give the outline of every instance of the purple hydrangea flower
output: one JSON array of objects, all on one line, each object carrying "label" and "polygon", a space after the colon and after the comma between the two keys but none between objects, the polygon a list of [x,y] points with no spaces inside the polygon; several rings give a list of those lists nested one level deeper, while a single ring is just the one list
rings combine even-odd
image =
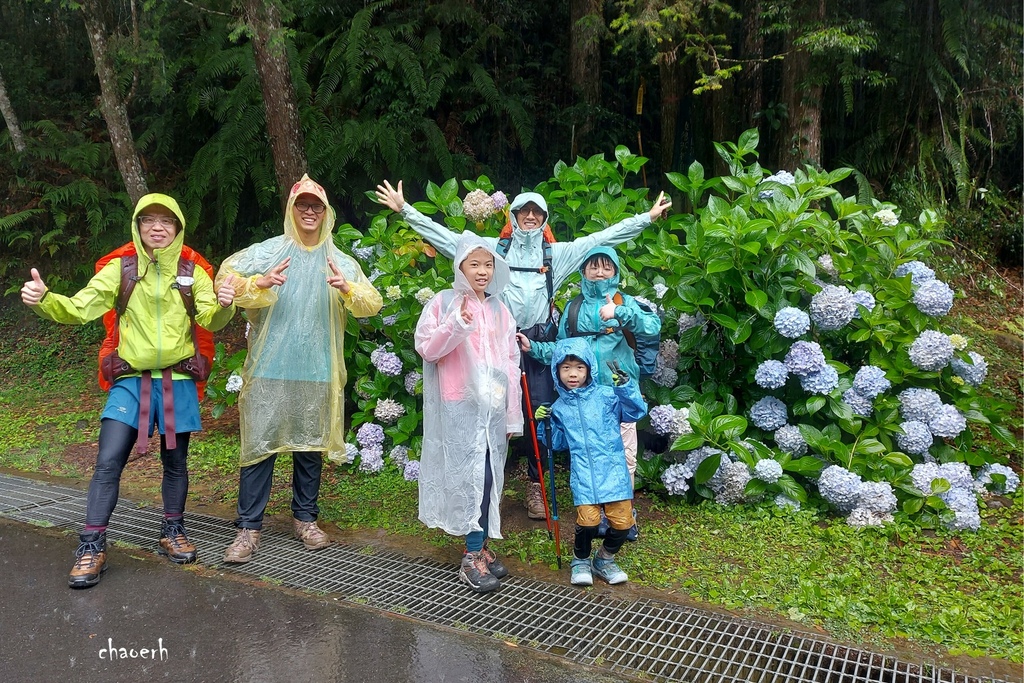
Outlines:
[{"label": "purple hydrangea flower", "polygon": [[410,460],[405,465],[403,475],[405,480],[410,481],[418,481],[420,470],[420,461],[416,460]]},{"label": "purple hydrangea flower", "polygon": [[778,462],[772,459],[765,459],[756,462],[753,472],[753,477],[770,484],[776,483],[783,473],[783,468]]},{"label": "purple hydrangea flower", "polygon": [[830,254],[823,254],[817,259],[817,263],[821,270],[827,275],[832,278],[836,277],[838,273],[834,265],[833,258]]},{"label": "purple hydrangea flower", "polygon": [[756,427],[765,431],[775,431],[786,424],[788,419],[788,413],[786,405],[780,399],[770,396],[765,396],[751,406],[750,413],[751,420]]},{"label": "purple hydrangea flower", "polygon": [[813,394],[827,395],[836,389],[839,383],[839,378],[837,370],[831,366],[827,365],[817,372],[807,374],[800,378],[801,387],[806,391]]},{"label": "purple hydrangea flower", "polygon": [[904,433],[897,435],[897,443],[900,449],[906,453],[914,455],[921,455],[926,454],[933,443],[934,438],[927,424],[917,421],[904,421],[900,426]]},{"label": "purple hydrangea flower", "polygon": [[921,312],[933,317],[943,316],[948,314],[953,305],[954,294],[952,289],[945,283],[935,278],[924,282],[914,291],[913,302]]},{"label": "purple hydrangea flower", "polygon": [[802,456],[807,452],[808,446],[797,426],[789,425],[784,425],[774,432],[774,438],[779,449],[786,453],[795,456]]},{"label": "purple hydrangea flower", "polygon": [[404,382],[405,389],[408,393],[414,395],[416,392],[416,387],[418,383],[422,378],[422,374],[419,372],[414,370],[405,375]]},{"label": "purple hydrangea flower", "polygon": [[357,441],[361,447],[382,446],[385,438],[384,430],[380,425],[370,422],[360,425],[356,435]]},{"label": "purple hydrangea flower", "polygon": [[827,365],[825,357],[819,344],[815,342],[798,341],[792,345],[784,360],[787,369],[794,374],[801,377],[823,370]]},{"label": "purple hydrangea flower", "polygon": [[353,444],[346,442],[345,447],[345,454],[346,462],[350,464],[354,462],[356,457],[359,455],[359,451],[357,447]]},{"label": "purple hydrangea flower", "polygon": [[934,278],[935,274],[933,270],[929,268],[922,262],[914,260],[897,266],[894,273],[895,277],[903,277],[910,273],[911,277],[911,283],[916,286]]},{"label": "purple hydrangea flower", "polygon": [[405,445],[396,445],[391,451],[388,456],[389,460],[396,466],[404,470],[405,465],[409,460],[408,456],[409,450]]},{"label": "purple hydrangea flower", "polygon": [[873,412],[873,400],[861,394],[854,388],[850,388],[843,393],[843,402],[849,406],[854,414],[864,417],[870,417]]},{"label": "purple hydrangea flower", "polygon": [[683,495],[689,490],[689,486],[686,480],[684,463],[676,463],[668,467],[662,474],[661,479],[667,490],[670,495]]},{"label": "purple hydrangea flower", "polygon": [[810,308],[810,318],[819,329],[829,331],[841,329],[852,320],[857,311],[857,306],[852,293],[846,287],[840,286],[826,285],[823,289],[812,297]]},{"label": "purple hydrangea flower", "polygon": [[784,363],[776,360],[766,360],[759,365],[755,373],[755,382],[761,387],[768,389],[778,389],[785,385],[788,377],[789,372]]},{"label": "purple hydrangea flower", "polygon": [[891,388],[891,382],[886,378],[885,373],[882,369],[872,365],[865,365],[860,368],[854,377],[853,388],[862,396],[873,399]]},{"label": "purple hydrangea flower", "polygon": [[984,381],[987,375],[987,363],[983,356],[975,352],[971,351],[967,353],[973,362],[969,363],[958,358],[953,358],[950,364],[954,374],[962,379],[968,384],[975,387],[980,386]]},{"label": "purple hydrangea flower", "polygon": [[496,210],[502,210],[509,205],[509,200],[503,191],[498,190],[493,193],[490,198]]},{"label": "purple hydrangea flower", "polygon": [[678,380],[678,372],[672,367],[665,366],[658,364],[655,371],[651,376],[651,380],[656,384],[663,387],[671,388],[675,386]]},{"label": "purple hydrangea flower", "polygon": [[[873,295],[869,292],[865,290],[858,290],[853,293],[853,298],[856,305],[865,307],[869,312],[873,311],[876,304],[876,301]],[[855,320],[860,318],[859,307],[854,315]]]},{"label": "purple hydrangea flower", "polygon": [[934,436],[948,438],[954,438],[962,432],[966,427],[966,420],[963,414],[953,405],[941,405],[937,411],[928,422],[928,426]]},{"label": "purple hydrangea flower", "polygon": [[929,389],[917,388],[910,388],[905,390],[898,395],[901,404],[900,413],[904,420],[928,423],[931,419],[940,409],[942,405],[941,398],[936,392]]},{"label": "purple hydrangea flower", "polygon": [[650,408],[649,412],[651,427],[656,433],[664,435],[670,434],[673,430],[676,410],[672,405],[661,405]]},{"label": "purple hydrangea flower", "polygon": [[374,413],[375,418],[386,424],[391,424],[406,414],[405,408],[401,403],[388,398],[378,400]]},{"label": "purple hydrangea flower", "polygon": [[394,325],[397,319],[397,315],[393,314],[382,317],[382,321],[384,326],[390,326]]},{"label": "purple hydrangea flower", "polygon": [[810,317],[803,311],[794,307],[785,307],[778,311],[773,321],[774,328],[783,336],[787,338],[794,339],[798,338],[807,332],[810,326]]},{"label": "purple hydrangea flower", "polygon": [[702,327],[706,322],[706,318],[702,313],[698,312],[694,315],[685,312],[680,314],[678,321],[678,325],[679,333],[681,334],[695,327]]},{"label": "purple hydrangea flower", "polygon": [[819,491],[823,498],[838,509],[842,514],[847,514],[857,507],[862,480],[859,476],[838,465],[831,465],[823,471],[818,481]]},{"label": "purple hydrangea flower", "polygon": [[360,451],[360,462],[359,469],[360,471],[376,473],[382,469],[384,464],[383,457],[383,449],[379,446],[367,446]]},{"label": "purple hydrangea flower", "polygon": [[939,371],[949,364],[953,357],[954,350],[948,335],[934,330],[924,330],[911,345],[909,352],[910,359],[914,366],[925,371]]},{"label": "purple hydrangea flower", "polygon": [[394,352],[388,351],[383,347],[379,347],[370,354],[371,363],[382,373],[389,376],[399,376],[402,372],[402,363],[399,357]]}]

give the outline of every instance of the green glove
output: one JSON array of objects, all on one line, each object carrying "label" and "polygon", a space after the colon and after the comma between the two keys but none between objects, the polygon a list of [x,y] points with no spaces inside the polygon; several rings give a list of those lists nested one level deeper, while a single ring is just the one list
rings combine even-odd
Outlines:
[{"label": "green glove", "polygon": [[543,420],[550,416],[551,412],[550,407],[544,405],[540,405],[536,410],[534,416],[536,420]]}]

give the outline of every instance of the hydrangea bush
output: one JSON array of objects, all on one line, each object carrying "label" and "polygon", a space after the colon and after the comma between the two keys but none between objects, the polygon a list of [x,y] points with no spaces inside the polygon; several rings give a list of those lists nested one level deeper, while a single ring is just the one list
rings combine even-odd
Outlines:
[{"label": "hydrangea bush", "polygon": [[[653,491],[728,504],[761,501],[787,508],[834,509],[855,526],[879,525],[902,515],[930,527],[973,528],[969,498],[983,489],[1010,494],[1020,482],[975,435],[981,429],[1012,445],[1013,437],[998,421],[1007,407],[975,393],[987,374],[986,360],[960,335],[946,335],[941,326],[956,296],[927,263],[941,226],[934,212],[907,221],[896,206],[865,197],[845,196],[836,188],[852,171],[800,170],[771,174],[756,163],[757,131],[748,131],[736,142],[716,146],[729,168],[728,176],[707,178],[700,163],[667,178],[695,209],[676,212],[618,250],[626,271],[622,288],[651,302],[664,320],[657,372],[642,387],[652,411],[640,426],[653,445],[638,462],[637,481]],[[423,304],[452,283],[452,268],[396,214],[381,209],[363,235],[344,225],[336,231],[340,248],[353,251],[385,299],[381,314],[348,326],[349,451],[342,466],[369,473],[396,466],[410,482],[417,478],[422,416],[420,361],[411,341]],[[600,155],[555,166],[553,177],[533,189],[548,198],[552,228],[560,241],[589,234],[650,208],[649,194],[636,177],[647,160],[619,146],[612,161]],[[475,181],[428,183],[417,209],[452,228],[496,236],[507,219],[508,199],[483,175]],[[958,482],[913,473],[928,464],[960,464]],[[556,297],[561,307],[579,290],[572,281]]]}]

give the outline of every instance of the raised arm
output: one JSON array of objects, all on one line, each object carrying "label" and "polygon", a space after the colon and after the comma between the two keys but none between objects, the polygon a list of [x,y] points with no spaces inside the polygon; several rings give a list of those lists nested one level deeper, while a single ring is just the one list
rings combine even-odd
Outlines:
[{"label": "raised arm", "polygon": [[397,187],[393,187],[386,179],[382,185],[378,185],[375,192],[378,202],[395,212],[400,214],[416,232],[429,242],[439,252],[449,258],[454,258],[456,246],[460,235],[427,217],[404,200],[403,185],[402,181],[398,182]]},{"label": "raised arm", "polygon": [[[114,307],[120,284],[121,270],[120,259],[116,258],[107,263],[79,292],[70,297],[57,294],[46,289],[38,272],[33,269],[33,280],[27,282],[22,291],[22,298],[41,317],[60,323],[71,324],[83,324],[99,317]],[[32,297],[26,298],[26,288],[38,293],[41,285],[43,293],[31,304]]]},{"label": "raised arm", "polygon": [[648,407],[642,396],[637,382],[631,380],[621,386],[615,386],[614,390],[617,398],[620,415],[620,422],[636,422],[643,418],[648,412]]}]

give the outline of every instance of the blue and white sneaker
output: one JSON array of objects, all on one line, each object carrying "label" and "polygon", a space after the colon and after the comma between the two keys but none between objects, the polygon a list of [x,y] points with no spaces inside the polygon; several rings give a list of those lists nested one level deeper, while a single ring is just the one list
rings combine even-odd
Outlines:
[{"label": "blue and white sneaker", "polygon": [[614,559],[602,560],[595,554],[592,563],[592,573],[611,585],[619,584],[628,581],[628,575],[615,563]]},{"label": "blue and white sneaker", "polygon": [[591,562],[589,558],[582,559],[574,558],[571,564],[571,584],[579,586],[593,586],[593,577],[591,569]]}]

